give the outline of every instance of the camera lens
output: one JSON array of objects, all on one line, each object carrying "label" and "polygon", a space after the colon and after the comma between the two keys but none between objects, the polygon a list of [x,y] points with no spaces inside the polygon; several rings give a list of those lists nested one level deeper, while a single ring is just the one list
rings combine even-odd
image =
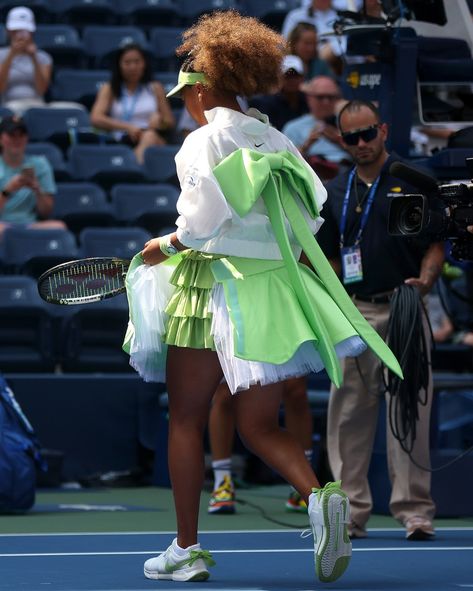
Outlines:
[{"label": "camera lens", "polygon": [[410,204],[406,204],[399,213],[399,229],[402,234],[414,234],[419,232],[421,228],[422,220],[422,207],[418,205]]}]

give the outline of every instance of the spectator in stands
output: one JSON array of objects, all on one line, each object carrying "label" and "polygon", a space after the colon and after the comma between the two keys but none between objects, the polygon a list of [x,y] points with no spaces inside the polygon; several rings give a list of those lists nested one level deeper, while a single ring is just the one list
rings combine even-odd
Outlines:
[{"label": "spectator in stands", "polygon": [[302,60],[304,68],[304,79],[309,80],[316,76],[324,75],[325,76],[333,76],[333,71],[325,60],[319,58],[318,51],[318,47],[317,32],[315,26],[309,23],[302,22],[297,24],[288,36],[288,42],[289,52],[297,56]]},{"label": "spectator in stands", "polygon": [[249,101],[249,105],[256,108],[263,113],[268,115],[270,123],[280,131],[289,121],[308,113],[308,107],[305,95],[299,88],[304,79],[304,66],[301,59],[294,55],[286,55],[283,61],[282,68],[282,78],[280,90],[274,94],[253,97]]},{"label": "spectator in stands", "polygon": [[313,24],[319,35],[319,53],[320,57],[328,62],[336,73],[340,75],[342,68],[342,64],[340,56],[346,52],[346,37],[336,36],[325,37],[321,38],[320,35],[329,32],[333,32],[333,23],[338,19],[337,14],[332,5],[332,0],[312,0],[309,6],[294,9],[288,12],[284,21],[282,28],[282,34],[287,38],[298,23],[303,22]]},{"label": "spectator in stands", "polygon": [[[423,297],[429,292],[441,271],[444,257],[443,243],[431,243],[427,240],[407,240],[389,235],[385,228],[391,196],[411,192],[413,188],[389,175],[389,165],[400,158],[386,151],[387,128],[373,104],[360,101],[351,101],[341,109],[338,119],[339,129],[356,164],[352,170],[339,176],[328,185],[328,199],[324,214],[325,222],[318,235],[321,247],[341,276],[346,288],[360,311],[381,335],[386,336],[392,296],[395,289],[405,283],[416,287]],[[344,361],[343,387],[332,389],[328,408],[327,443],[330,465],[334,478],[342,480],[350,499],[353,519],[349,529],[351,537],[366,537],[366,525],[372,509],[372,499],[367,478],[378,416],[380,393],[385,392],[381,367],[369,353],[364,353],[356,359],[347,357]],[[392,486],[390,509],[394,517],[405,525],[407,540],[431,539],[434,535],[432,523],[435,506],[430,494],[431,474],[414,463],[387,426],[387,449],[389,473]],[[429,425],[432,400],[432,379],[428,350],[426,371],[430,374],[429,391],[411,392],[412,398],[419,396],[424,403],[417,404],[416,433],[412,455],[417,464],[429,467]],[[423,332],[426,344],[430,343],[430,333],[424,318]]]},{"label": "spectator in stands", "polygon": [[9,108],[16,113],[20,114],[30,107],[45,105],[44,96],[49,87],[52,71],[52,59],[50,55],[38,49],[33,41],[33,34],[36,28],[34,15],[29,7],[19,6],[9,10],[6,21],[6,25],[9,41],[9,46],[0,49],[0,92],[2,96],[2,105]]},{"label": "spectator in stands", "polygon": [[98,128],[111,132],[116,141],[124,143],[133,147],[138,162],[143,164],[145,148],[155,145],[162,145],[166,143],[165,136],[175,125],[175,119],[161,83],[152,79],[151,65],[146,54],[138,44],[128,44],[118,51],[113,64],[110,82],[101,87],[91,111],[91,123]]},{"label": "spectator in stands", "polygon": [[54,195],[56,191],[56,187],[52,170],[48,161],[42,156],[29,156],[25,152],[28,141],[28,134],[26,126],[22,119],[14,115],[3,119],[0,124],[0,145],[1,149],[0,164],[0,236],[6,227],[15,224],[22,224],[32,228],[65,228],[64,222],[57,220],[48,219],[52,212]]},{"label": "spectator in stands", "polygon": [[342,139],[336,125],[336,107],[341,98],[340,90],[336,82],[331,78],[324,76],[318,76],[301,86],[301,90],[305,93],[309,109],[309,113],[292,120],[285,125],[282,131],[297,146],[301,153],[323,179],[333,178],[341,167],[351,160],[343,144]]}]

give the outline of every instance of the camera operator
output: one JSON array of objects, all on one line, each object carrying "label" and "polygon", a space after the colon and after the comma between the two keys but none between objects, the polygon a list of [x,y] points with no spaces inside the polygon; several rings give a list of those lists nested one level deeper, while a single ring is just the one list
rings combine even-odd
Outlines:
[{"label": "camera operator", "polygon": [[[443,244],[390,236],[387,225],[390,197],[412,192],[413,187],[389,175],[389,165],[400,158],[395,154],[388,154],[385,144],[388,132],[387,125],[381,122],[378,111],[372,103],[351,100],[339,112],[338,125],[346,148],[355,162],[355,168],[340,175],[328,184],[328,199],[324,209],[325,222],[317,236],[325,253],[341,276],[356,305],[371,324],[385,339],[390,312],[390,300],[395,289],[404,283],[415,286],[423,296],[429,292],[441,271],[444,255]],[[335,481],[341,479],[349,497],[352,509],[352,522],[349,527],[350,537],[366,537],[365,526],[372,510],[372,499],[367,477],[376,429],[380,396],[384,392],[381,367],[367,351],[357,359],[347,358],[343,366],[344,376],[342,388],[332,388],[328,413],[327,438],[329,460]],[[411,540],[428,539],[435,535],[432,523],[435,507],[430,494],[431,473],[418,469],[387,426],[387,457],[392,490],[389,511],[406,527],[406,537]],[[429,466],[429,427],[432,392],[428,392],[428,403],[424,406],[419,404],[415,440],[412,452],[413,459],[422,466]],[[429,332],[424,318],[424,331],[430,344]]]}]

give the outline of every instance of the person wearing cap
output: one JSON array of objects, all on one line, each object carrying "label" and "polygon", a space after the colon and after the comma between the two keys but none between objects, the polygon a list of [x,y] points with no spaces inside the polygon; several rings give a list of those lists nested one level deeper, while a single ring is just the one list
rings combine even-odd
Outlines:
[{"label": "person wearing cap", "polygon": [[308,107],[304,93],[301,92],[300,87],[304,79],[304,66],[302,61],[298,56],[292,55],[288,55],[283,58],[282,69],[281,83],[279,91],[274,94],[263,95],[254,97],[249,100],[249,105],[256,108],[267,115],[271,124],[277,129],[281,131],[286,123],[308,112]]},{"label": "person wearing cap", "polygon": [[1,149],[0,164],[0,236],[6,227],[21,224],[31,228],[66,228],[62,221],[49,219],[53,208],[53,203],[56,187],[52,170],[50,164],[44,156],[27,155],[25,152],[28,141],[28,132],[24,121],[16,116],[10,116],[3,119],[0,123],[0,145]]},{"label": "person wearing cap", "polygon": [[319,76],[301,85],[301,90],[305,95],[310,112],[287,123],[282,131],[299,149],[303,157],[307,159],[324,181],[333,178],[341,167],[343,168],[350,159],[349,153],[345,149],[339,132],[336,126],[336,107],[341,99],[340,90],[336,82],[331,77]]},{"label": "person wearing cap", "polygon": [[[327,196],[323,185],[294,145],[255,108],[243,114],[236,97],[270,92],[280,75],[284,44],[281,36],[256,19],[242,16],[235,11],[217,11],[203,16],[186,32],[176,53],[186,58],[171,96],[179,91],[188,110],[201,126],[186,138],[175,160],[181,189],[176,232],[149,240],[131,261],[126,280],[130,319],[124,345],[133,366],[146,381],[166,381],[169,398],[169,466],[177,519],[177,536],[165,552],[144,562],[145,577],[183,582],[206,580],[214,560],[198,543],[198,517],[204,474],[204,437],[211,401],[217,386],[224,377],[234,397],[237,429],[244,444],[297,489],[306,502],[314,540],[315,571],[320,580],[328,582],[340,578],[348,566],[352,550],[347,533],[350,506],[339,482],[321,487],[300,446],[278,423],[283,380],[325,368],[335,383],[340,383],[339,355],[358,354],[370,345],[389,367],[399,373],[399,365],[385,343],[359,314],[314,238],[322,220],[319,214]],[[320,277],[298,260],[303,250]]]},{"label": "person wearing cap", "polygon": [[44,96],[49,87],[52,71],[52,57],[44,51],[38,49],[32,36],[36,28],[34,15],[30,8],[23,6],[18,6],[7,12],[6,27],[10,46],[0,49],[0,93],[2,97],[2,105],[21,115],[27,108],[37,106],[44,106]]}]

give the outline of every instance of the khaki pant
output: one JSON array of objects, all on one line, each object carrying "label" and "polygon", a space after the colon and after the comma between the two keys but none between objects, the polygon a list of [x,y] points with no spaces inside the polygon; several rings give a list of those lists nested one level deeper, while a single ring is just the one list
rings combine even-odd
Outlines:
[{"label": "khaki pant", "polygon": [[[384,388],[379,361],[371,351],[367,351],[357,358],[346,358],[342,364],[344,378],[343,385],[339,388],[332,387],[328,410],[327,440],[329,461],[334,478],[342,481],[342,485],[350,500],[352,520],[360,527],[364,527],[369,518],[372,508],[372,498],[367,477],[377,425],[379,402]],[[435,506],[430,495],[431,474],[415,466],[393,436],[387,422],[387,454],[388,468],[392,489],[389,506],[392,515],[402,523],[414,515],[432,519],[435,511]],[[432,399],[432,378],[430,384],[427,406],[418,405],[419,419],[417,425],[417,435],[412,455],[416,462],[423,466],[430,466],[429,439],[429,430]],[[355,301],[359,310],[382,337],[386,338],[390,308],[389,304],[377,304]],[[429,343],[430,337],[425,320],[424,327]],[[390,397],[386,394],[386,403]]]}]

